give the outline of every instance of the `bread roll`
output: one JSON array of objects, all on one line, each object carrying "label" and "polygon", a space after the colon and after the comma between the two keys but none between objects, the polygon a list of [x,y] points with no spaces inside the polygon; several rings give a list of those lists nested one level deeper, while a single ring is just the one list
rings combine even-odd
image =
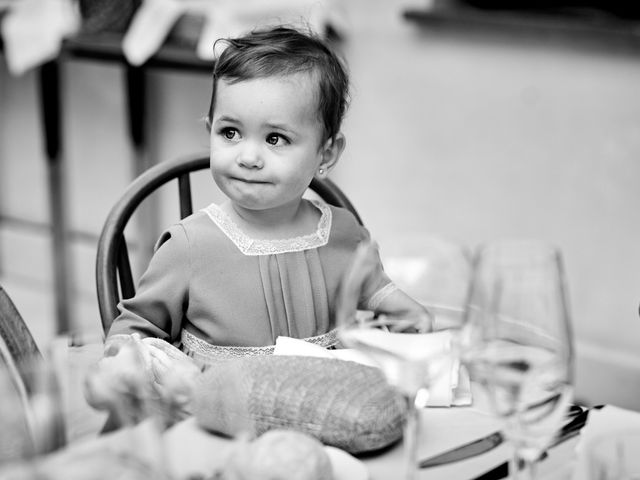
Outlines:
[{"label": "bread roll", "polygon": [[269,431],[251,442],[239,442],[237,447],[231,454],[225,466],[222,476],[224,480],[330,480],[334,479],[331,462],[328,455],[319,441],[308,435],[290,430],[277,429]]},{"label": "bread roll", "polygon": [[193,413],[202,428],[232,436],[245,433],[255,437],[274,429],[292,429],[312,436],[324,443],[354,453],[380,449],[400,439],[407,405],[401,395],[388,384],[379,369],[344,360],[308,357],[284,356],[242,357],[214,364],[197,378],[193,398]]}]

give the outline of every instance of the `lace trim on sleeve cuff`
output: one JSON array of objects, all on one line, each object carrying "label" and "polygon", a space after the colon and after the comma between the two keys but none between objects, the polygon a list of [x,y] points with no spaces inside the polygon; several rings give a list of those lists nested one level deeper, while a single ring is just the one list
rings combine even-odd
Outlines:
[{"label": "lace trim on sleeve cuff", "polygon": [[373,311],[377,310],[383,300],[388,297],[392,293],[399,289],[393,282],[387,284],[372,295],[367,302],[366,308]]}]

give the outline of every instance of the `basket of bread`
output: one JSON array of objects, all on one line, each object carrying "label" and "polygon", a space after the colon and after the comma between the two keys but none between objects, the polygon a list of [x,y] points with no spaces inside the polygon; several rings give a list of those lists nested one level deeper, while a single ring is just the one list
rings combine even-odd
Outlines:
[{"label": "basket of bread", "polygon": [[310,435],[326,445],[337,447],[351,453],[358,453],[380,449],[398,441],[402,435],[402,427],[406,411],[406,403],[402,396],[387,383],[382,373],[376,368],[345,360],[302,356],[261,356],[238,358],[214,363],[196,378],[192,400],[192,411],[200,426],[208,430],[232,436],[244,433],[257,437],[271,430],[280,429],[294,430]]}]

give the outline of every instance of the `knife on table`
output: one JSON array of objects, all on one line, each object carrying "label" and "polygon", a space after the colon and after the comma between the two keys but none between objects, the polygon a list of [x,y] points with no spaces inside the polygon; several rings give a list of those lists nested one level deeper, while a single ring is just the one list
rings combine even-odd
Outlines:
[{"label": "knife on table", "polygon": [[[575,418],[570,422],[563,429],[567,428],[567,432],[563,434],[562,431],[549,448],[557,445],[579,434],[581,429],[585,424],[590,410],[597,410],[603,408],[604,405],[597,405],[583,411],[582,413],[577,415],[580,419]],[[509,473],[509,463],[505,462],[477,477],[472,480],[495,480],[508,477]],[[542,457],[543,459],[546,455],[546,451]]]},{"label": "knife on table", "polygon": [[504,440],[502,433],[498,431],[479,439],[454,448],[445,452],[423,460],[418,463],[419,468],[426,468],[454,462],[482,454],[500,445]]},{"label": "knife on table", "polygon": [[[430,457],[419,462],[419,468],[427,468],[470,458],[492,450],[504,442],[504,437],[502,433],[498,431],[489,435],[454,448],[432,457]],[[580,406],[570,410],[570,421],[564,425],[560,431],[558,436],[551,446],[554,446],[576,435],[584,425],[589,411],[583,410]]]}]

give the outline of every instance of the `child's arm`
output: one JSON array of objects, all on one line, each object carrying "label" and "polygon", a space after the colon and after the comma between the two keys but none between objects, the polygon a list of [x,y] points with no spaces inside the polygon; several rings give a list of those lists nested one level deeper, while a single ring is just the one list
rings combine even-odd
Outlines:
[{"label": "child's arm", "polygon": [[425,307],[400,289],[395,289],[382,299],[377,306],[374,313],[392,314],[413,313],[423,313],[427,315],[430,321],[429,330],[433,330],[434,319],[432,313]]},{"label": "child's arm", "polygon": [[345,274],[341,288],[342,302],[348,305],[349,299],[359,298],[359,307],[377,313],[398,314],[411,312],[424,313],[429,319],[429,329],[433,329],[433,316],[426,308],[407,294],[395,286],[388,276],[384,273],[377,246],[374,242],[367,240],[360,243],[357,248],[349,268]]},{"label": "child's arm", "polygon": [[145,272],[140,280],[136,294],[133,298],[122,300],[118,306],[120,314],[113,322],[108,333],[106,354],[115,354],[121,345],[131,335],[136,333],[143,337],[156,337],[172,343],[179,337],[181,324],[184,314],[185,300],[188,296],[190,273],[189,242],[182,226],[176,225],[164,232],[159,241],[155,252]]}]

